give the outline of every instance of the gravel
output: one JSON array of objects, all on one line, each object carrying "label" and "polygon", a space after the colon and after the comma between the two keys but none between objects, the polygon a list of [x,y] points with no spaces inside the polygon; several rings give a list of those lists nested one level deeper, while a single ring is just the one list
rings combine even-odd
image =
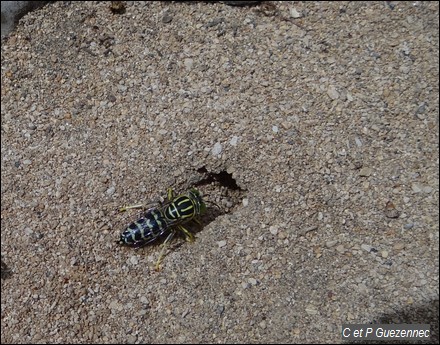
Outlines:
[{"label": "gravel", "polygon": [[[15,32],[2,40],[1,175],[1,250],[2,254],[1,343],[274,343],[339,343],[342,323],[429,323],[433,326],[433,339],[438,341],[439,249],[438,54],[438,2],[265,2],[252,7],[234,7],[218,2],[127,2],[125,11],[112,12],[108,2],[56,2],[23,17]],[[179,239],[172,244],[158,273],[153,268],[161,247],[153,245],[136,250],[115,244],[123,228],[139,214],[135,212],[119,213],[120,206],[159,201],[169,186],[181,192],[199,182],[211,214],[191,244]]]}]

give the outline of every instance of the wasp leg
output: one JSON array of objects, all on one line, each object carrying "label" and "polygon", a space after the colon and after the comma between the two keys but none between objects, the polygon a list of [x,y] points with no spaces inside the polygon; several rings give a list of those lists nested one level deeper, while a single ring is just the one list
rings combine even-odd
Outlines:
[{"label": "wasp leg", "polygon": [[168,200],[171,202],[174,198],[175,197],[175,193],[173,189],[172,188],[168,188],[167,193]]},{"label": "wasp leg", "polygon": [[193,242],[195,240],[194,236],[191,232],[181,225],[177,225],[178,229],[183,232],[185,236],[185,240],[188,242]]},{"label": "wasp leg", "polygon": [[120,208],[120,212],[123,212],[129,210],[129,209],[144,208],[144,205],[142,204],[137,204],[139,205],[135,205],[125,206]]},{"label": "wasp leg", "polygon": [[158,271],[160,270],[160,265],[162,261],[164,254],[166,248],[173,238],[175,233],[173,230],[167,237],[163,243],[162,245],[162,249],[160,253],[157,261],[155,265],[155,270]]},{"label": "wasp leg", "polygon": [[191,220],[195,222],[199,225],[202,226],[202,225],[201,221],[196,218],[194,218]]},{"label": "wasp leg", "polygon": [[132,209],[141,209],[148,212],[149,211],[154,209],[157,208],[156,204],[151,203],[149,204],[141,204],[125,206],[120,208],[119,211],[122,212]]}]

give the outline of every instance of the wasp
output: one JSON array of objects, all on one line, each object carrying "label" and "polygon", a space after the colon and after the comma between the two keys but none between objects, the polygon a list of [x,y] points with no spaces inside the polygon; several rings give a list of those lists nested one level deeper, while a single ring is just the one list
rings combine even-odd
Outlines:
[{"label": "wasp", "polygon": [[[160,238],[166,237],[162,245],[162,249],[154,269],[158,270],[167,246],[172,240],[176,233],[180,231],[188,242],[194,242],[194,235],[183,225],[192,221],[201,224],[198,218],[206,212],[206,206],[199,191],[194,188],[185,193],[176,196],[173,189],[169,188],[167,192],[167,201],[156,206],[148,208],[142,213],[141,217],[127,226],[121,234],[118,243],[124,245],[139,248],[148,244],[156,241]],[[123,211],[135,208],[144,208],[143,204],[123,207],[119,210]]]}]

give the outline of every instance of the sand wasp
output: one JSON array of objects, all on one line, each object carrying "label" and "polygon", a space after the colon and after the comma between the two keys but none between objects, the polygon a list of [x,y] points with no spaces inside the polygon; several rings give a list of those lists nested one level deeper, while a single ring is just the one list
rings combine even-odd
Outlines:
[{"label": "sand wasp", "polygon": [[175,234],[179,231],[184,235],[186,240],[191,242],[194,241],[194,235],[186,228],[183,225],[191,221],[200,224],[198,218],[206,212],[206,206],[199,191],[194,188],[185,193],[176,196],[172,188],[169,188],[167,192],[167,199],[165,203],[159,203],[157,206],[146,208],[142,205],[125,206],[119,210],[124,211],[135,208],[144,208],[145,210],[142,214],[140,218],[128,225],[121,234],[118,243],[138,248],[148,244],[154,242],[160,238],[166,237],[162,245],[162,248],[155,266],[156,270],[158,270],[167,246],[172,240]]}]

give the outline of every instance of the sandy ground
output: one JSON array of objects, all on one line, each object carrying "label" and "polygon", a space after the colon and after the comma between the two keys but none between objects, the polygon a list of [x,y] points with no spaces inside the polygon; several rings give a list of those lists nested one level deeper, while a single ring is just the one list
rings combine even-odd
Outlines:
[{"label": "sandy ground", "polygon": [[[439,8],[437,2],[380,2],[339,3],[270,2],[256,7],[237,7],[205,2],[165,3],[127,2],[124,14],[112,13],[109,2],[56,2],[24,17],[15,32],[1,42],[1,234],[2,273],[1,288],[1,343],[230,343],[234,342],[271,343],[339,343],[342,323],[437,323],[439,306],[439,167],[438,144],[439,122]],[[117,208],[128,204],[157,202],[170,186],[181,192],[198,186],[209,206],[193,244],[177,239],[170,248],[158,273],[152,269],[161,247],[155,244],[136,250],[116,244],[122,229],[138,216],[139,211],[120,213]],[[438,329],[433,329],[433,339],[438,341]]]}]

